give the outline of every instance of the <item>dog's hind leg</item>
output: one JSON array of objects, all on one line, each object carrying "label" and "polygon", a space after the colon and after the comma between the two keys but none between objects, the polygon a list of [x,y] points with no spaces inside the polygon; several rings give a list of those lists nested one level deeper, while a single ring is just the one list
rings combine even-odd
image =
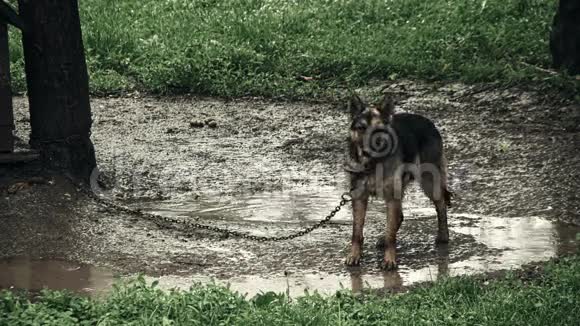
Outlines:
[{"label": "dog's hind leg", "polygon": [[447,216],[447,208],[450,203],[450,198],[451,194],[447,188],[447,179],[444,156],[442,156],[438,164],[422,164],[421,175],[421,186],[424,192],[431,200],[434,204],[436,209],[438,222],[438,232],[436,240],[437,243],[447,243],[449,240],[449,234]]},{"label": "dog's hind leg", "polygon": [[438,232],[436,240],[436,243],[444,244],[449,242],[449,234],[447,216],[447,204],[443,198],[438,200],[433,200],[436,208],[438,223]]}]

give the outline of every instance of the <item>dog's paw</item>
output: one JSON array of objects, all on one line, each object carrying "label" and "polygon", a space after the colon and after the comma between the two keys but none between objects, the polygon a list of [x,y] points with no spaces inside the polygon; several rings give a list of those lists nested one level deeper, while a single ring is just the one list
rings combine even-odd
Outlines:
[{"label": "dog's paw", "polygon": [[386,271],[392,271],[397,269],[397,265],[395,260],[392,260],[384,259],[382,263],[381,264],[381,269],[385,270]]},{"label": "dog's paw", "polygon": [[350,254],[346,257],[345,262],[345,264],[348,266],[359,266],[360,264],[361,256],[359,255]]}]

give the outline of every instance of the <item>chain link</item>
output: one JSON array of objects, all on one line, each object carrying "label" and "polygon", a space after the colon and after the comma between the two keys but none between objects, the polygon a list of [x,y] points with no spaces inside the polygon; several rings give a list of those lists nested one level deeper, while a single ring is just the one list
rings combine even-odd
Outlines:
[{"label": "chain link", "polygon": [[135,209],[115,203],[112,201],[106,200],[97,195],[87,188],[79,185],[82,192],[99,204],[113,210],[123,212],[136,217],[147,219],[152,221],[161,227],[167,227],[162,223],[171,224],[180,224],[186,228],[195,229],[200,229],[222,234],[228,237],[233,237],[246,239],[259,242],[276,242],[290,240],[306,235],[327,224],[348,202],[352,201],[352,197],[349,191],[343,194],[339,203],[326,217],[315,224],[295,233],[283,236],[260,236],[213,226],[194,222],[183,219],[172,218],[156,214],[144,212],[139,209]]}]

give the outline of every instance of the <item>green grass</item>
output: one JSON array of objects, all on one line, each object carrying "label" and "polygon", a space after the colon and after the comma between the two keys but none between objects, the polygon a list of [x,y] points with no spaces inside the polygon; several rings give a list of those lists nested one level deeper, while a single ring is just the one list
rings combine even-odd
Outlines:
[{"label": "green grass", "polygon": [[222,287],[197,285],[186,291],[164,292],[139,280],[115,288],[114,292],[105,298],[96,300],[59,292],[45,291],[32,302],[25,297],[6,292],[0,292],[0,325],[219,325],[462,325],[577,325],[580,315],[580,257],[572,257],[548,264],[542,274],[531,280],[523,281],[514,274],[498,280],[487,282],[471,277],[448,278],[437,282],[433,286],[417,288],[406,294],[386,296],[365,295],[355,296],[345,290],[329,297],[312,294],[291,301],[282,294],[268,293],[249,299]]},{"label": "green grass", "polygon": [[[81,14],[93,93],[111,93],[138,90],[156,93],[190,93],[224,96],[260,95],[267,96],[305,97],[331,93],[340,88],[361,86],[372,80],[411,78],[473,82],[532,83],[548,81],[550,85],[567,88],[579,86],[572,79],[553,77],[520,63],[548,67],[550,63],[548,47],[549,31],[556,3],[552,0],[260,0],[80,0]],[[24,89],[22,56],[18,37],[12,37],[12,47],[15,87],[20,90]],[[306,82],[297,80],[297,76],[313,77],[314,81]]]}]

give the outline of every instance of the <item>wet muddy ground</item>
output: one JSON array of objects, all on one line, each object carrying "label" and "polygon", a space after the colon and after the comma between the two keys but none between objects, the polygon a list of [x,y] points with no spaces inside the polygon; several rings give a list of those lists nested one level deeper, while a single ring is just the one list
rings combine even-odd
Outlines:
[{"label": "wet muddy ground", "polygon": [[[445,275],[469,274],[514,268],[578,250],[577,234],[580,230],[580,170],[580,109],[576,106],[559,103],[533,91],[499,90],[483,86],[469,87],[457,84],[437,85],[402,82],[389,85],[387,89],[398,96],[398,110],[419,113],[433,119],[443,132],[449,164],[450,183],[456,195],[450,214],[451,244],[440,248],[434,244],[436,223],[435,211],[415,186],[408,190],[404,204],[405,219],[399,235],[399,272],[383,273],[378,268],[380,253],[374,246],[384,230],[385,212],[382,201],[373,200],[365,230],[365,254],[361,268],[347,269],[343,264],[350,237],[350,207],[340,212],[330,225],[298,239],[284,242],[260,243],[202,231],[161,227],[150,221],[101,207],[62,177],[15,178],[0,185],[0,287],[66,287],[86,292],[96,292],[110,285],[112,276],[142,274],[161,279],[161,287],[186,287],[194,281],[231,283],[233,288],[243,292],[288,291],[295,296],[307,288],[329,293],[341,288],[395,288]],[[282,235],[300,230],[324,217],[338,203],[340,195],[347,190],[346,176],[342,169],[349,115],[336,104],[273,102],[257,99],[159,98],[137,97],[93,99],[93,134],[100,170],[105,173],[98,187],[107,198],[157,214],[263,235]],[[15,100],[18,137],[21,148],[26,145],[29,130],[25,99]],[[378,93],[380,86],[365,93]]]}]

